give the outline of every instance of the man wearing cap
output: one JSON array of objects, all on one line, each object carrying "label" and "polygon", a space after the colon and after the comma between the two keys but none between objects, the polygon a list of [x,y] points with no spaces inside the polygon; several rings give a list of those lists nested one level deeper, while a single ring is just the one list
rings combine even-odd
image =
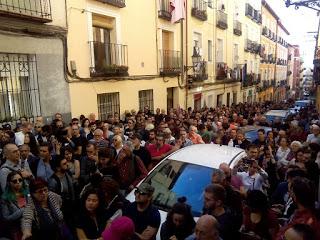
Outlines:
[{"label": "man wearing cap", "polygon": [[307,136],[307,138],[306,142],[310,144],[311,143],[313,143],[320,144],[320,127],[318,125],[314,124],[311,127],[311,129],[312,133]]},{"label": "man wearing cap", "polygon": [[129,139],[132,143],[133,147],[133,154],[139,157],[143,162],[147,170],[150,170],[151,166],[150,167],[151,161],[151,156],[149,152],[145,147],[141,146],[141,141],[142,139],[141,135],[137,134],[133,134]]},{"label": "man wearing cap", "polygon": [[133,239],[155,240],[156,235],[160,225],[161,220],[159,211],[156,207],[152,205],[152,200],[154,191],[154,187],[147,183],[142,183],[135,191],[135,202],[129,204],[127,208],[123,210],[123,215],[128,217],[132,219],[135,224],[135,235]]}]

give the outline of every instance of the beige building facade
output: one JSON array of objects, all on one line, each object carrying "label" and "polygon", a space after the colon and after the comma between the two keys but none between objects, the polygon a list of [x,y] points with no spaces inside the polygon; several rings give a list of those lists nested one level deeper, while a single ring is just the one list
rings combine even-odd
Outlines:
[{"label": "beige building facade", "polygon": [[14,123],[22,117],[30,118],[31,122],[38,116],[43,116],[46,122],[50,122],[55,112],[61,112],[67,120],[71,115],[69,92],[69,87],[64,74],[64,59],[65,41],[67,30],[66,14],[64,1],[56,1],[42,0],[43,5],[33,4],[27,0],[21,0],[19,1],[2,1],[0,5],[0,31],[0,78],[1,82],[0,91],[0,122],[7,122]]},{"label": "beige building facade", "polygon": [[245,3],[244,31],[244,78],[242,82],[241,90],[242,94],[241,102],[253,102],[257,100],[257,95],[256,88],[260,81],[261,77],[259,73],[260,63],[261,38],[260,31],[262,22],[261,5],[261,1],[251,0],[246,0]]},{"label": "beige building facade", "polygon": [[286,97],[286,91],[289,90],[288,87],[288,80],[287,82],[288,74],[288,37],[290,34],[283,24],[279,21],[278,20],[277,30],[278,40],[276,48],[276,57],[277,59],[275,73],[276,86],[275,93],[275,100],[277,101],[281,101],[285,99]]},{"label": "beige building facade", "polygon": [[274,89],[275,85],[275,76],[274,76],[276,64],[276,55],[277,33],[277,23],[279,18],[273,10],[266,1],[262,1],[262,18],[261,41],[261,56],[260,65],[261,83],[259,89],[259,102],[264,101],[269,101],[273,100]]}]

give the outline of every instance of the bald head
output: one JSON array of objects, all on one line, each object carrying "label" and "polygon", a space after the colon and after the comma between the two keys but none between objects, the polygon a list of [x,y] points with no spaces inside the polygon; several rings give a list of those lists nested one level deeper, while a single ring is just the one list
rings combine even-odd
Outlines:
[{"label": "bald head", "polygon": [[227,163],[222,163],[219,165],[219,169],[224,172],[226,176],[230,176],[231,174],[231,169]]},{"label": "bald head", "polygon": [[210,215],[202,215],[197,222],[195,230],[196,239],[199,240],[215,240],[219,239],[218,224],[217,220],[212,216]]}]

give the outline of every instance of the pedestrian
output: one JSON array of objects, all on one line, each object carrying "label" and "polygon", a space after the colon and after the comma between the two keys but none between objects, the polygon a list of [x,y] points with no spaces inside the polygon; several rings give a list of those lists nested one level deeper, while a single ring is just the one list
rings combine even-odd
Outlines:
[{"label": "pedestrian", "polygon": [[187,199],[182,197],[183,198],[179,198],[177,203],[173,205],[167,216],[166,221],[162,224],[160,232],[161,240],[183,240],[187,237],[192,234],[195,226],[195,222],[192,215],[190,206],[185,203]]},{"label": "pedestrian", "polygon": [[102,235],[103,240],[129,240],[133,239],[135,233],[135,229],[134,222],[128,217],[123,216],[116,219],[111,223],[110,227],[105,230]]},{"label": "pedestrian", "polygon": [[20,223],[24,210],[28,201],[28,187],[22,177],[21,172],[13,171],[8,174],[7,179],[7,184],[4,193],[2,194],[0,202],[1,204],[0,208],[1,212],[0,216],[2,216],[3,220],[1,223],[3,229],[0,235],[0,237],[6,237],[13,240],[21,240],[22,234],[20,227]]},{"label": "pedestrian", "polygon": [[134,222],[135,226],[135,234],[133,238],[134,240],[137,239],[153,240],[155,237],[160,226],[160,214],[157,208],[152,205],[152,201],[154,192],[154,187],[147,183],[143,183],[138,187],[136,188],[135,192],[135,202],[129,204],[127,208],[124,209],[123,215],[128,217]]},{"label": "pedestrian", "polygon": [[188,240],[222,240],[222,238],[220,238],[219,233],[218,227],[219,225],[218,221],[212,216],[210,215],[202,215],[198,220],[196,224],[195,231],[196,232],[185,239]]}]

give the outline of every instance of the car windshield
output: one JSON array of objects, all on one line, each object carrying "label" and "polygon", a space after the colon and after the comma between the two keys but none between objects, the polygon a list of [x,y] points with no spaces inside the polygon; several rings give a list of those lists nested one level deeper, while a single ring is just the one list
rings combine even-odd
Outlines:
[{"label": "car windshield", "polygon": [[203,193],[204,189],[211,181],[211,175],[215,169],[208,167],[198,165],[174,160],[167,159],[160,164],[145,180],[155,188],[154,199],[154,204],[160,209],[167,211],[177,202],[178,198],[183,197],[187,197],[187,202],[192,208],[192,212],[195,217],[199,217],[201,215],[203,206]]},{"label": "car windshield", "polygon": [[258,134],[257,130],[250,130],[246,132],[245,133],[245,138],[251,142],[256,141],[254,140],[258,139]]}]

